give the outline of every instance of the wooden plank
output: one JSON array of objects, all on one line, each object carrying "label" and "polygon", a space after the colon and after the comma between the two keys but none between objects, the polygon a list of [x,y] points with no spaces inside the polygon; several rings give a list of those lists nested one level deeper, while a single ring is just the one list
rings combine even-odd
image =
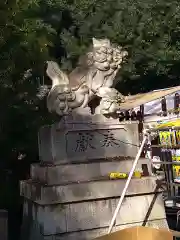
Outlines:
[{"label": "wooden plank", "polygon": [[157,164],[170,165],[180,165],[180,161],[178,162],[172,161],[174,162],[169,162],[163,161],[165,162],[161,161],[152,161],[153,164]]},{"label": "wooden plank", "polygon": [[180,237],[180,232],[173,230],[170,229],[170,230],[174,237]]},{"label": "wooden plank", "polygon": [[163,148],[168,149],[179,149],[180,147],[180,145],[151,145],[151,147],[160,148],[162,148],[165,149]]}]

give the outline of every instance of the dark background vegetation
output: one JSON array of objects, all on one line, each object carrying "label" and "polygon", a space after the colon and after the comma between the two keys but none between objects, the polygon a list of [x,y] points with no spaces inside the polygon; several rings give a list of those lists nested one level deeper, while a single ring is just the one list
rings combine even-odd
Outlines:
[{"label": "dark background vegetation", "polygon": [[18,235],[18,228],[12,224],[18,221],[15,216],[20,216],[21,204],[21,199],[19,198],[18,181],[28,177],[30,163],[38,161],[38,154],[37,133],[40,126],[55,121],[52,115],[47,112],[45,101],[40,100],[36,97],[38,85],[43,84],[44,62],[51,59],[58,61],[62,68],[68,71],[74,68],[77,60],[80,55],[85,53],[91,42],[92,37],[102,38],[106,37],[118,44],[128,51],[129,55],[127,62],[123,66],[118,77],[117,89],[124,94],[144,92],[159,88],[163,88],[178,85],[180,76],[180,1],[170,0],[74,0],[4,0],[0,2],[0,150],[0,170],[1,186],[0,207],[8,209],[10,218],[9,224],[12,232],[16,230]]}]

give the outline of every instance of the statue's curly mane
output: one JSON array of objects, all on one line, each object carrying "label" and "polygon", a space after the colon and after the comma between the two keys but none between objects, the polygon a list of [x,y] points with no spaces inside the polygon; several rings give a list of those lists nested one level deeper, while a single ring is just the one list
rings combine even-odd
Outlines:
[{"label": "statue's curly mane", "polygon": [[69,79],[69,80],[71,87],[76,87],[85,82],[85,75],[86,77],[88,73],[93,67],[94,60],[93,59],[93,47],[91,46],[88,50],[88,52],[80,57],[76,68],[68,75]]}]

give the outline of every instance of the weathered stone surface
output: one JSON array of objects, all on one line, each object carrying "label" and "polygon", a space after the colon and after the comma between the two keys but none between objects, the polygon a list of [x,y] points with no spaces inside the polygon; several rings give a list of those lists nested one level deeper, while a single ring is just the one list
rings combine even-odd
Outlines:
[{"label": "weathered stone surface", "polygon": [[[52,235],[44,235],[42,232],[42,226],[36,221],[34,221],[31,214],[27,215],[28,214],[24,212],[23,220],[21,228],[21,235],[20,240],[54,240],[54,236]],[[26,205],[25,203],[24,207]]]},{"label": "weathered stone surface", "polygon": [[103,159],[121,156],[124,157],[133,157],[137,154],[139,141],[138,132],[138,127],[137,123],[133,124],[120,124],[117,119],[115,120],[106,120],[106,122],[101,123],[97,121],[93,121],[93,116],[90,122],[86,120],[79,122],[75,121],[69,122],[60,122],[61,125],[55,124],[41,128],[39,134],[39,153],[41,161],[45,162],[60,163],[77,162],[88,161],[97,159]]},{"label": "weathered stone surface", "polygon": [[[108,176],[110,172],[128,172],[131,170],[132,166],[134,160],[130,160],[126,159],[128,160],[116,161],[98,162],[92,163],[82,164],[84,163],[78,164],[68,164],[64,165],[46,166],[42,166],[38,164],[32,164],[31,167],[31,179],[35,180],[35,181],[44,183],[48,185],[55,185],[63,183],[75,182],[80,181],[87,181],[97,179],[103,177]],[[138,162],[136,169],[140,169],[142,168],[142,164],[147,164],[149,172],[150,174],[151,172],[151,163],[149,159],[140,158]]]},{"label": "weathered stone surface", "polygon": [[[67,205],[67,208],[63,208],[59,203],[59,205],[47,206],[41,206],[33,203],[29,201],[29,202],[25,200],[24,202],[23,213],[23,218],[24,222],[27,221],[27,223],[24,223],[24,228],[24,232],[30,232],[34,237],[36,240],[35,234],[39,232],[43,235],[49,235],[57,233],[62,233],[67,231],[66,220],[66,214],[68,207]],[[29,227],[29,231],[27,230]]]},{"label": "weathered stone surface", "polygon": [[[167,217],[166,216],[164,208],[164,204],[161,193],[159,194],[156,199],[154,195],[147,195],[136,197],[129,197],[125,198],[120,211],[117,217],[116,222],[117,224],[133,222],[137,222],[136,221],[137,218],[140,222],[141,221],[145,220],[146,215],[154,199],[155,201],[154,205],[152,205],[152,207],[148,220],[152,220],[159,219]],[[114,212],[119,200],[120,199],[112,199],[113,212]],[[136,205],[140,204],[139,205],[139,206]],[[144,201],[143,199],[144,196]]]},{"label": "weathered stone surface", "polygon": [[[24,211],[24,215],[32,215],[32,220],[36,222],[41,226],[41,230],[42,234],[47,235],[51,235],[61,233],[71,232],[80,230],[84,230],[98,228],[108,227],[111,219],[113,215],[118,199],[110,199],[106,200],[102,200],[70,204],[63,205],[61,204],[51,205],[42,207],[33,203],[30,203],[25,202],[26,205]],[[154,195],[150,195],[131,197],[127,197],[124,202],[120,211],[117,217],[116,224],[121,225],[140,222],[144,221],[151,202]],[[161,194],[159,194],[153,206],[153,209],[148,219],[149,220],[154,220],[163,219],[166,217],[163,203]],[[30,208],[27,204],[31,204],[31,211]]]},{"label": "weathered stone surface", "polygon": [[[31,224],[29,225],[30,229],[29,239],[28,240],[91,240],[97,237],[107,234],[108,230],[108,227],[81,231],[65,233],[61,234],[49,235],[43,235],[35,221]],[[148,221],[146,224],[146,226],[157,228],[168,228],[167,222],[166,219],[162,219],[158,220]],[[124,225],[118,225],[113,228],[112,231],[113,232],[126,228],[136,226],[142,226],[143,222],[138,222],[140,223],[136,223]],[[27,240],[27,233],[26,231],[22,236],[21,240]],[[23,222],[23,224],[27,224],[25,223]]]},{"label": "weathered stone surface", "polygon": [[[81,201],[85,200],[104,199],[102,198],[116,197],[120,196],[120,195],[123,190],[126,180],[125,178],[120,180],[113,180],[85,182],[70,184],[69,185],[45,186],[29,181],[21,181],[21,195],[39,204],[47,204],[64,203]],[[130,195],[145,194],[154,192],[156,186],[155,177],[145,177],[140,179],[132,179],[127,191],[127,196]]]}]

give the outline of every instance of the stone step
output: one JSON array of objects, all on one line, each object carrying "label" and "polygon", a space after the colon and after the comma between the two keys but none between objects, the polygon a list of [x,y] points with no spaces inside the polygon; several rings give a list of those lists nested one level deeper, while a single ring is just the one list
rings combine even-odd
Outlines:
[{"label": "stone step", "polygon": [[[112,218],[114,212],[120,198],[115,199],[111,199],[78,203],[62,205],[63,204],[50,205],[42,206],[29,201],[25,200],[24,207],[24,214],[30,218],[32,217],[32,220],[36,226],[41,226],[41,233],[44,235],[51,235],[69,232],[73,232],[78,231],[95,229],[99,228],[108,227]],[[158,220],[165,219],[166,217],[164,206],[161,193],[160,195],[159,193],[156,199],[153,194],[149,195],[131,197],[127,197],[124,201],[120,211],[117,216],[116,220],[116,224],[120,225],[136,223],[145,221],[147,214],[149,209],[152,208],[149,215],[148,220]]]},{"label": "stone step", "polygon": [[[50,166],[42,166],[39,164],[32,164],[31,167],[31,179],[40,182],[44,183],[48,185],[59,184],[71,182],[83,181],[87,181],[96,179],[100,177],[106,177],[108,176],[110,172],[128,172],[131,170],[132,166],[134,160],[126,160],[122,161],[106,161],[90,163],[58,165]],[[142,164],[147,164],[149,172],[150,174],[151,172],[151,163],[149,159],[141,158],[140,158],[137,165],[136,169],[140,169],[142,168]]]},{"label": "stone step", "polygon": [[[45,236],[41,234],[40,229],[39,229],[36,227],[34,227],[30,236],[29,240],[91,240],[93,239],[104,235],[107,234],[108,230],[108,228],[107,227],[90,230],[86,230],[77,232],[75,232],[60,234]],[[168,229],[168,225],[166,219],[159,219],[161,220],[157,220],[147,221],[146,226],[148,227],[159,228]],[[136,226],[142,226],[143,222],[139,222],[139,223],[128,224],[126,225],[120,225],[116,226],[112,229],[112,233],[113,232],[127,228],[133,227]],[[27,236],[27,231],[24,230],[24,237],[21,239],[26,240]]]},{"label": "stone step", "polygon": [[[112,180],[96,181],[76,183],[65,185],[48,186],[35,183],[29,180],[27,181],[21,181],[21,195],[28,199],[29,199],[37,203],[43,205],[50,204],[74,202],[97,199],[101,199],[120,196],[121,192],[122,192],[125,185],[126,179],[122,179],[118,180]],[[156,185],[156,177],[144,177],[140,179],[132,179],[127,191],[127,196],[130,195],[145,194],[154,192]]]}]

